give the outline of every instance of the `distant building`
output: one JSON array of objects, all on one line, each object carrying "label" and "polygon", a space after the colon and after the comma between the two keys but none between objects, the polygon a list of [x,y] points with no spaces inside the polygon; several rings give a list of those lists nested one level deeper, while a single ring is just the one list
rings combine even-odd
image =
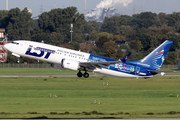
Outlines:
[{"label": "distant building", "polygon": [[96,45],[96,41],[91,41],[91,45],[92,43],[95,47]]},{"label": "distant building", "polygon": [[116,40],[115,43],[117,43],[119,47],[123,44],[129,45],[128,44],[126,41],[120,41]]},{"label": "distant building", "polygon": [[28,9],[28,12],[32,14],[32,9]]},{"label": "distant building", "polygon": [[5,62],[7,59],[7,51],[8,50],[4,49],[3,45],[7,43],[7,36],[5,34],[5,29],[0,29],[0,62]]},{"label": "distant building", "polygon": [[32,16],[32,9],[28,9],[28,12],[31,13]]},{"label": "distant building", "polygon": [[5,29],[0,29],[0,39],[3,39],[4,37]]}]

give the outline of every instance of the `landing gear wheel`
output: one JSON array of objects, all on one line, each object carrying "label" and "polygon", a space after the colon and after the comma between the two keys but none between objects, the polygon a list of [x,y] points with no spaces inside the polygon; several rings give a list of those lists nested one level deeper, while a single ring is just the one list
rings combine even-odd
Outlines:
[{"label": "landing gear wheel", "polygon": [[83,75],[80,70],[77,74],[78,77],[82,77]]},{"label": "landing gear wheel", "polygon": [[85,72],[84,74],[84,78],[88,78],[89,76],[89,74]]}]

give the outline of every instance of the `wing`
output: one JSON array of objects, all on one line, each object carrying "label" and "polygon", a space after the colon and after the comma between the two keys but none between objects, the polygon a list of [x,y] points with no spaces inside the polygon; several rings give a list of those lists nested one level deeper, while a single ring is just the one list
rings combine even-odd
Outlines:
[{"label": "wing", "polygon": [[102,62],[83,62],[78,64],[82,67],[80,68],[84,68],[87,72],[88,71],[92,72],[94,69],[99,68],[101,69],[102,67],[109,68],[107,67],[111,64],[121,63],[121,60],[119,60],[117,61]]}]

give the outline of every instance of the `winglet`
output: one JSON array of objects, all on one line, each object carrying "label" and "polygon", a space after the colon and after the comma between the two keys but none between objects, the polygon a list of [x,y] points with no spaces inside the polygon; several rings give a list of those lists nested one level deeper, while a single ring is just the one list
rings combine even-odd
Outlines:
[{"label": "winglet", "polygon": [[124,64],[125,63],[130,55],[131,55],[131,52],[121,60]]},{"label": "winglet", "polygon": [[91,54],[92,54],[93,50],[88,53]]}]

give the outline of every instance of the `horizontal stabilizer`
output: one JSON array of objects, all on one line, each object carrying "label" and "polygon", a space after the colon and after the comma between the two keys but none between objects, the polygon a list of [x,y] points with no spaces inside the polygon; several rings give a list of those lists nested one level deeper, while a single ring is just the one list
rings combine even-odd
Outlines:
[{"label": "horizontal stabilizer", "polygon": [[147,70],[153,75],[155,75],[159,73],[159,71]]},{"label": "horizontal stabilizer", "polygon": [[152,75],[159,76],[163,76],[167,73],[160,71],[158,71],[148,70]]}]

